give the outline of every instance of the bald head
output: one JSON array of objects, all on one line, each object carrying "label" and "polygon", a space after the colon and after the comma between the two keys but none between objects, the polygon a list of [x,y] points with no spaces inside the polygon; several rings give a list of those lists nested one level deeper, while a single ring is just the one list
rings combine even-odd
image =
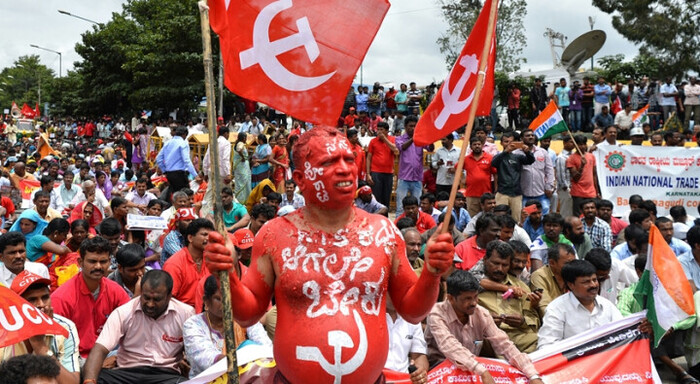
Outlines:
[{"label": "bald head", "polygon": [[24,162],[17,162],[16,164],[15,162],[14,168],[15,174],[19,176],[24,176],[25,172],[26,166]]}]

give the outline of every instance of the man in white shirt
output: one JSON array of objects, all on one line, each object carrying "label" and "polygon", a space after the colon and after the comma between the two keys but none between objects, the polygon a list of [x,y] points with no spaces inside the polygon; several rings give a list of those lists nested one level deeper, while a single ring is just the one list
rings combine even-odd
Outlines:
[{"label": "man in white shirt", "polygon": [[112,212],[109,203],[101,189],[97,188],[95,182],[91,180],[87,180],[82,183],[82,191],[76,194],[71,203],[75,205],[86,200],[97,206],[100,211],[103,215],[103,217],[111,216]]},{"label": "man in white shirt", "polygon": [[685,101],[684,99],[685,111],[685,126],[688,130],[691,118],[691,114],[694,121],[695,126],[700,127],[700,87],[695,76],[689,77],[689,83],[684,87]]},{"label": "man in white shirt", "polygon": [[459,160],[460,148],[453,145],[454,138],[451,134],[441,139],[442,146],[436,150],[432,158],[432,167],[437,169],[436,182],[437,187],[436,192],[444,191],[450,193],[453,182],[458,161]]},{"label": "man in white shirt", "polygon": [[[231,171],[231,150],[232,146],[229,140],[229,128],[225,126],[220,128],[217,141],[218,145],[219,171],[223,185],[224,186],[229,186],[232,180]],[[214,198],[213,191],[213,180],[209,180],[203,201],[211,207],[213,207],[213,202]],[[203,168],[203,174],[209,176],[211,171],[211,159],[210,148],[208,148],[202,162]]]},{"label": "man in white shirt", "polygon": [[618,137],[620,139],[628,139],[630,135],[630,131],[633,126],[633,117],[634,113],[631,109],[631,105],[627,104],[624,109],[618,112],[615,116],[614,121],[614,125],[618,126],[620,130]]},{"label": "man in white shirt", "polygon": [[145,178],[140,178],[135,184],[135,188],[126,195],[126,199],[132,207],[138,208],[141,212],[145,212],[146,208],[150,201],[158,198],[152,193],[147,191],[148,180]]},{"label": "man in white shirt", "polygon": [[675,97],[679,95],[677,89],[673,83],[671,77],[666,77],[665,83],[660,85],[659,89],[660,97],[660,105],[663,111],[663,120],[667,121],[669,116],[671,112],[676,112],[676,104]]},{"label": "man in white shirt", "polygon": [[384,367],[398,372],[409,373],[409,365],[414,365],[417,369],[411,373],[411,382],[418,383],[422,379],[427,378],[427,372],[429,369],[429,363],[427,357],[427,344],[425,340],[423,330],[420,324],[411,324],[404,320],[396,311],[390,298],[387,295],[386,316],[387,326],[389,333],[389,350],[386,363]]},{"label": "man in white shirt", "polygon": [[601,248],[592,248],[585,256],[585,260],[594,265],[596,269],[596,273],[600,288],[599,295],[607,299],[617,306],[617,298],[620,291],[638,281],[638,277],[634,270],[622,261],[611,258],[610,253]]},{"label": "man in white shirt", "polygon": [[[569,291],[553,300],[547,307],[539,334],[538,349],[543,349],[557,342],[571,337],[594,328],[622,319],[622,315],[612,302],[598,295],[599,287],[595,266],[586,260],[574,260],[562,266],[561,275]],[[643,321],[639,328],[641,332],[649,333],[652,327],[647,321]]]},{"label": "man in white shirt", "polygon": [[64,177],[62,184],[52,190],[51,195],[50,208],[60,212],[67,208],[71,211],[75,205],[71,203],[75,197],[80,191],[80,186],[73,186],[73,177]]},{"label": "man in white shirt", "polygon": [[37,263],[26,260],[26,241],[24,235],[19,232],[9,232],[0,236],[0,266],[0,284],[10,288],[13,281],[18,274],[26,270],[42,277],[48,279],[49,275],[47,267],[41,263]]}]

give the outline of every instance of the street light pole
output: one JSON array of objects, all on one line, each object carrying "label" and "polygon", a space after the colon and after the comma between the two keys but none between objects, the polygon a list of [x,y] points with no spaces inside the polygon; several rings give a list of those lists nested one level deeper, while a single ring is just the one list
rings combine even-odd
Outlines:
[{"label": "street light pole", "polygon": [[[591,31],[593,30],[595,22],[595,18],[591,16],[588,17],[590,28],[591,26]],[[591,71],[595,70],[594,69],[594,58],[592,54],[591,59]]]},{"label": "street light pole", "polygon": [[96,25],[100,25],[100,23],[96,22],[96,21],[79,16],[63,10],[58,10],[59,13],[86,21]]},{"label": "street light pole", "polygon": [[62,54],[61,52],[46,48],[38,46],[34,44],[30,44],[30,47],[47,51],[54,53],[56,53],[59,57],[59,78],[63,77],[62,76]]}]

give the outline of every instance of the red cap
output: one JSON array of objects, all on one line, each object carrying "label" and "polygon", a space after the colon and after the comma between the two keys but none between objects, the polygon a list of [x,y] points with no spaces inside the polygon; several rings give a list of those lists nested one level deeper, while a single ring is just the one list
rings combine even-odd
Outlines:
[{"label": "red cap", "polygon": [[248,229],[243,228],[238,230],[233,234],[234,239],[234,245],[238,248],[243,249],[247,249],[253,246],[254,238],[254,234]]},{"label": "red cap", "polygon": [[372,194],[372,188],[366,185],[358,189],[358,195],[367,195]]},{"label": "red cap", "polygon": [[224,121],[223,117],[219,116],[217,120],[220,121]]},{"label": "red cap", "polygon": [[47,286],[51,284],[50,280],[28,271],[24,270],[17,275],[13,281],[11,287],[12,290],[19,295],[21,295],[32,285],[36,283],[43,284]]}]

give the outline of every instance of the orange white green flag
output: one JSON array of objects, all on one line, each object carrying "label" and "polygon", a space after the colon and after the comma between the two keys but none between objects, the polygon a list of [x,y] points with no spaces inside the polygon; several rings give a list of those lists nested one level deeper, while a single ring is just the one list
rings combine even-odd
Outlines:
[{"label": "orange white green flag", "polygon": [[561,114],[555,102],[551,101],[542,112],[533,120],[529,126],[533,131],[535,135],[538,139],[546,139],[556,134],[564,132],[568,130],[566,123]]},{"label": "orange white green flag", "polygon": [[646,105],[645,107],[637,111],[633,114],[632,119],[634,127],[639,127],[641,128],[643,124],[648,122],[648,117],[647,113],[650,105]]},{"label": "orange white green flag", "polygon": [[665,332],[675,324],[695,314],[693,295],[690,283],[686,278],[680,262],[656,226],[652,225],[650,229],[647,263],[645,269],[635,290],[634,297],[640,305],[648,310],[647,318],[653,327],[655,346],[658,345]]}]

